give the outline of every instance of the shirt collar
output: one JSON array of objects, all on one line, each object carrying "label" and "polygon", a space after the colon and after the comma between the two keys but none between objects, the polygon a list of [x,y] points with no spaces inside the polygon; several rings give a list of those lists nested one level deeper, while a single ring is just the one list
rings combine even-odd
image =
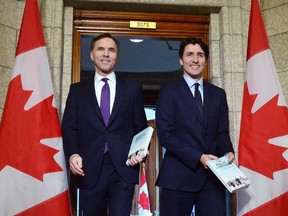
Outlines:
[{"label": "shirt collar", "polygon": [[197,82],[197,84],[198,82],[202,90],[203,88],[203,78],[199,79],[201,80],[196,80],[192,78],[184,73],[183,77],[186,82],[190,88]]},{"label": "shirt collar", "polygon": [[96,72],[95,73],[95,78],[94,76],[95,83],[97,83],[102,82],[100,81],[104,78],[109,78],[107,79],[113,83],[117,82],[116,81],[116,76],[114,72],[114,71],[105,77],[100,75]]}]

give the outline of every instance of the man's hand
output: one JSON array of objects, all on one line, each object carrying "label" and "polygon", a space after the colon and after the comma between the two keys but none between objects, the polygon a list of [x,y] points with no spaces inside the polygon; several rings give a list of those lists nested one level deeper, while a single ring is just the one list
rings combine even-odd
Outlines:
[{"label": "man's hand", "polygon": [[74,154],[70,157],[69,162],[69,164],[71,172],[75,175],[85,176],[84,175],[84,173],[82,169],[82,159],[78,154]]},{"label": "man's hand", "polygon": [[126,164],[129,166],[133,166],[140,163],[144,160],[143,158],[137,155],[132,155],[130,159],[128,159]]},{"label": "man's hand", "polygon": [[200,156],[200,161],[203,165],[205,168],[206,169],[208,169],[207,162],[210,160],[219,160],[219,159],[218,157],[211,154],[202,154],[201,158]]},{"label": "man's hand", "polygon": [[236,165],[235,156],[232,152],[228,152],[230,153],[226,153],[225,155],[228,159],[229,163],[230,163],[234,162]]},{"label": "man's hand", "polygon": [[133,155],[126,161],[126,165],[129,166],[133,166],[140,163],[144,161],[149,154],[149,150],[148,149],[146,156],[143,158],[138,155],[137,154],[137,153]]}]

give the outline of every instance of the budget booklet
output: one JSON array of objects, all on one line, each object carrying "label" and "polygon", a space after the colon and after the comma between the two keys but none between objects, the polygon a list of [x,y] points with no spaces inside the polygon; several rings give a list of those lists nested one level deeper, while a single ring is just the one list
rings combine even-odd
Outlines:
[{"label": "budget booklet", "polygon": [[132,155],[137,155],[141,157],[142,158],[146,157],[151,139],[153,134],[154,129],[150,126],[148,126],[148,127],[138,133],[133,137],[132,141],[128,155],[128,158],[126,163],[128,166],[128,159],[130,159]]},{"label": "budget booklet", "polygon": [[235,163],[229,163],[228,161],[228,157],[224,156],[220,158],[219,157],[220,161],[214,160],[208,160],[207,165],[211,170],[218,178],[228,190],[231,193],[241,189],[248,188],[251,183],[247,176],[237,167]]}]

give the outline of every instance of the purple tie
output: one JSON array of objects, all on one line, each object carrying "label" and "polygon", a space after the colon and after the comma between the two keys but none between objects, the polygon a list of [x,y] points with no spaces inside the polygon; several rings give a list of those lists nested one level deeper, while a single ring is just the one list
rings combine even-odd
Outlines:
[{"label": "purple tie", "polygon": [[[109,121],[110,115],[110,90],[108,82],[108,78],[103,78],[102,80],[105,84],[103,85],[101,93],[100,106],[101,111],[102,115],[103,118],[106,126],[107,126]],[[105,144],[104,152],[105,154],[108,150],[108,146],[106,142]]]}]

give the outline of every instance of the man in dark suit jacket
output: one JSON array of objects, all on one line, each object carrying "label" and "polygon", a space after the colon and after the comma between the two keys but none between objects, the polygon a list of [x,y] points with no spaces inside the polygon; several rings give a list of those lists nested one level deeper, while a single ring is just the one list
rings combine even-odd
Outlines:
[{"label": "man in dark suit jacket", "polygon": [[[179,52],[180,60],[183,70],[183,75],[180,79],[161,88],[157,104],[156,115],[156,126],[160,144],[166,149],[163,161],[156,184],[161,188],[160,212],[162,216],[190,216],[192,211],[193,205],[195,205],[197,216],[225,216],[225,188],[221,183],[206,166],[207,161],[215,159],[218,160],[221,156],[226,155],[231,163],[234,159],[234,153],[229,134],[228,111],[225,90],[203,81],[203,72],[207,64],[207,60],[209,55],[209,47],[201,41],[195,38],[189,38],[181,42]],[[197,95],[198,94],[200,106],[197,106]],[[196,84],[199,91],[195,94],[195,88]]]},{"label": "man in dark suit jacket", "polygon": [[[95,75],[92,79],[71,85],[62,122],[62,129],[65,155],[70,167],[71,172],[77,176],[77,183],[80,190],[80,215],[94,216],[106,216],[108,211],[110,216],[130,216],[135,185],[139,179],[139,164],[143,160],[138,156],[134,156],[128,160],[129,166],[126,163],[131,142],[134,135],[147,127],[147,122],[144,110],[142,86],[140,84],[130,81],[122,79],[115,75],[114,70],[118,55],[119,49],[119,44],[117,40],[109,34],[103,34],[98,36],[91,41],[91,49],[90,56],[95,65]],[[106,97],[111,101],[107,112],[110,114],[109,121],[105,122],[105,118],[100,109],[102,101],[102,87],[108,82],[110,94]]]}]

